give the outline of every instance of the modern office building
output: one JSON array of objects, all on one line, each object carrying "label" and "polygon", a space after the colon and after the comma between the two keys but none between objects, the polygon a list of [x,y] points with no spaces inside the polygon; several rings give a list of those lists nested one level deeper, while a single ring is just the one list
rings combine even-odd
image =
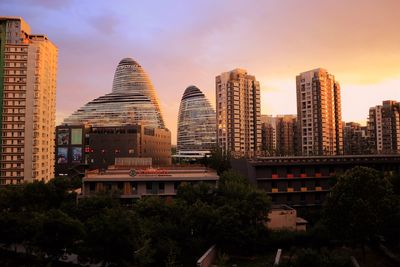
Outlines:
[{"label": "modern office building", "polygon": [[76,111],[70,116],[64,120],[63,124],[76,125],[87,124],[93,126],[118,126],[138,124],[149,127],[158,128],[165,128],[165,126],[156,92],[148,76],[141,66],[137,62],[130,58],[124,58],[119,63],[116,70],[113,82],[112,93],[100,97],[95,99]]},{"label": "modern office building", "polygon": [[244,175],[253,184],[259,188],[265,190],[271,198],[273,204],[285,204],[294,207],[303,207],[318,206],[322,204],[338,176],[342,174],[347,170],[357,166],[363,166],[373,168],[384,174],[400,175],[400,155],[352,155],[350,156],[342,155],[340,156],[312,156],[290,157],[272,157],[249,159],[239,159],[233,160],[232,165],[233,169]]},{"label": "modern office building", "polygon": [[383,101],[382,105],[378,105],[370,108],[369,112],[368,125],[368,132],[371,139],[371,143],[373,152],[378,153],[400,153],[400,103],[392,100]]},{"label": "modern office building", "polygon": [[236,69],[229,72],[226,72],[216,77],[216,106],[217,128],[217,143],[224,153],[227,153],[234,157],[253,157],[260,153],[261,149],[260,92],[260,85],[254,76],[248,74],[246,70],[242,69]]},{"label": "modern office building", "polygon": [[195,86],[189,86],[185,90],[181,100],[178,117],[177,148],[177,155],[183,157],[202,157],[206,154],[209,154],[216,145],[216,119],[215,112],[210,103],[202,92]]},{"label": "modern office building", "polygon": [[26,181],[42,180],[47,181],[54,177],[54,142],[56,91],[57,60],[58,52],[57,47],[43,34],[31,34],[30,27],[21,17],[0,17],[0,123],[1,140],[0,159],[0,184],[16,184]]},{"label": "modern office building", "polygon": [[110,166],[115,164],[116,159],[150,159],[152,166],[169,166],[171,163],[171,138],[170,131],[166,129],[146,127],[142,125],[129,125],[117,127],[97,127],[70,125],[62,125],[57,127],[56,146],[56,176],[64,175],[71,176],[83,174],[85,169],[106,169]]},{"label": "modern office building", "polygon": [[297,113],[299,129],[300,144],[302,155],[308,156],[315,155],[339,155],[343,153],[343,145],[341,113],[341,109],[340,86],[333,75],[328,73],[325,69],[319,68],[310,71],[304,72],[296,77],[297,105]]},{"label": "modern office building", "polygon": [[344,154],[347,155],[359,155],[370,154],[372,153],[370,143],[370,139],[368,133],[367,126],[362,126],[358,123],[354,122],[348,122],[344,123],[343,132]]}]

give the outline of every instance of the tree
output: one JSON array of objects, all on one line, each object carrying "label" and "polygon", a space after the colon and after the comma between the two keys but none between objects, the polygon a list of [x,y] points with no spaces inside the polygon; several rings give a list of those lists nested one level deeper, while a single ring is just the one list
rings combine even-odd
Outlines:
[{"label": "tree", "polygon": [[250,185],[246,179],[235,172],[230,171],[222,173],[220,183],[217,192],[216,200],[214,204],[216,208],[216,237],[218,245],[230,252],[234,252],[244,254],[249,254],[258,249],[259,241],[265,237],[267,232],[266,228],[264,224],[266,222],[271,203],[269,198],[264,190],[258,189],[252,185]]},{"label": "tree", "polygon": [[132,211],[120,208],[116,208],[110,209],[106,208],[97,215],[90,218],[86,224],[87,234],[82,252],[90,258],[99,261],[103,261],[103,264],[108,264],[112,266],[124,266],[137,260],[138,254],[142,252],[141,257],[146,257],[143,253],[146,244],[142,238],[141,227],[137,215]]},{"label": "tree", "polygon": [[212,186],[206,183],[200,183],[195,185],[191,185],[187,183],[182,183],[178,188],[177,192],[176,199],[184,200],[187,204],[191,205],[199,201],[203,202],[208,203],[212,202],[215,196],[215,188]]},{"label": "tree", "polygon": [[32,236],[35,234],[37,227],[35,227],[35,223],[32,219],[32,215],[28,212],[3,211],[0,214],[0,243],[8,245],[26,243],[32,240]]},{"label": "tree", "polygon": [[219,183],[220,185],[224,185],[228,183],[232,183],[239,184],[248,185],[249,183],[247,179],[245,177],[238,173],[232,170],[225,170],[220,176]]},{"label": "tree", "polygon": [[213,151],[212,149],[211,155],[208,160],[207,163],[209,167],[217,171],[218,174],[220,175],[225,171],[229,170],[231,168],[229,155],[223,152],[222,149],[217,147]]},{"label": "tree", "polygon": [[324,207],[324,220],[329,230],[339,239],[353,242],[355,244],[360,244],[363,248],[367,241],[375,239],[378,234],[382,233],[382,227],[386,219],[392,217],[396,210],[397,201],[393,193],[393,189],[391,183],[379,172],[373,169],[365,167],[356,167],[347,171],[343,175],[338,177],[337,183],[333,188],[326,201]]},{"label": "tree", "polygon": [[91,218],[101,213],[106,209],[120,208],[119,201],[109,195],[98,194],[100,195],[90,196],[92,197],[80,199],[76,208],[74,211],[74,214],[78,219],[84,223]]},{"label": "tree", "polygon": [[74,251],[76,242],[84,238],[85,234],[84,228],[81,222],[71,217],[59,210],[54,210],[54,209],[47,212],[39,214],[33,214],[35,215],[33,219],[37,228],[33,238],[32,243],[35,247],[39,248],[39,252],[43,252],[49,255],[54,260],[56,260],[66,252]]}]

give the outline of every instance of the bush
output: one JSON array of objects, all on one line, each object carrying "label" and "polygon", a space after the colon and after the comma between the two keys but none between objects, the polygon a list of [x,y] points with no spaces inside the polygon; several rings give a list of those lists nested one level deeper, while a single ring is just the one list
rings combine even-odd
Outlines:
[{"label": "bush", "polygon": [[349,256],[339,251],[335,251],[331,252],[324,248],[319,250],[311,249],[302,249],[296,252],[291,259],[280,264],[279,266],[286,267],[306,267],[304,266],[311,267],[351,267],[352,265]]}]

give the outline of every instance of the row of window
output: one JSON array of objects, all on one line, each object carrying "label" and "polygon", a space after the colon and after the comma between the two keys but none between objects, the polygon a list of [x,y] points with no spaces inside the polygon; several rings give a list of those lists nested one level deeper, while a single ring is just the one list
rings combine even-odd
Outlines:
[{"label": "row of window", "polygon": [[24,75],[26,74],[26,70],[7,70],[7,68],[4,72],[5,75]]},{"label": "row of window", "polygon": [[[310,200],[308,196],[306,199],[306,195],[301,193],[299,197],[293,197],[295,196],[291,194],[287,194],[289,195],[283,196],[272,195],[271,198],[272,202],[275,203],[279,200],[279,202],[285,201],[285,202],[289,204],[294,204],[292,203],[298,201],[305,202],[306,200]],[[320,204],[322,200],[320,192],[315,194],[313,194],[314,198],[313,200],[315,203],[316,204]]]},{"label": "row of window", "polygon": [[2,149],[2,153],[23,153],[24,151],[24,149],[23,148],[7,147],[3,147]]},{"label": "row of window", "polygon": [[27,59],[27,55],[17,55],[19,54],[15,55],[13,54],[9,55],[11,54],[6,54],[5,57],[6,60],[10,59],[11,60],[25,60]]},{"label": "row of window", "polygon": [[19,46],[17,47],[5,47],[5,52],[27,52],[28,50],[28,48],[26,47]]},{"label": "row of window", "polygon": [[20,83],[24,83],[26,82],[26,78],[24,76],[23,78],[17,77],[6,77],[5,76],[4,81],[7,82],[13,83],[11,82]]}]

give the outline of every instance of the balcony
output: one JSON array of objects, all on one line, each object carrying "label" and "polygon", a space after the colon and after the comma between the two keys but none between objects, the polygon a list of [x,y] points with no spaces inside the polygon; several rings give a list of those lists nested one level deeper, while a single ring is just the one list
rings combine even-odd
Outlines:
[{"label": "balcony", "polygon": [[322,191],[322,187],[321,186],[317,186],[316,188],[315,186],[315,190],[318,191]]},{"label": "balcony", "polygon": [[287,174],[287,178],[294,178],[294,175],[292,174]]},{"label": "balcony", "polygon": [[307,187],[301,187],[300,190],[302,192],[306,192],[307,191]]},{"label": "balcony", "polygon": [[290,187],[288,187],[287,190],[287,192],[294,192],[294,189]]},{"label": "balcony", "polygon": [[321,178],[322,174],[321,176],[321,173],[315,173],[315,177],[317,178]]},{"label": "balcony", "polygon": [[272,179],[276,179],[279,178],[278,174],[272,174],[272,177],[271,175]]},{"label": "balcony", "polygon": [[300,178],[307,178],[307,174],[303,173],[301,175],[300,173]]},{"label": "balcony", "polygon": [[278,189],[276,188],[272,188],[271,192],[273,193],[277,193],[278,191]]}]

